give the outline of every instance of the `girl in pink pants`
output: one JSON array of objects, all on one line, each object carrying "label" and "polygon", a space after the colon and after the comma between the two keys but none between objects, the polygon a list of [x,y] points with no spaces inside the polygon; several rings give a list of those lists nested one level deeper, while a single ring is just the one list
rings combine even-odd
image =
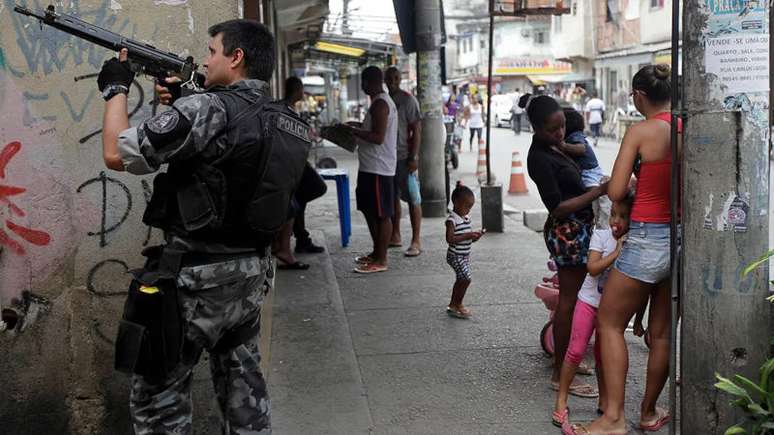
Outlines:
[{"label": "girl in pink pants", "polygon": [[[591,239],[587,267],[588,273],[579,293],[573,316],[570,341],[560,373],[560,385],[552,418],[554,425],[570,430],[569,412],[567,404],[570,387],[579,365],[583,359],[586,349],[595,330],[597,311],[608,272],[619,254],[629,228],[629,215],[632,203],[631,197],[613,204],[609,221],[610,229],[595,228]],[[598,339],[594,345],[599,394],[599,404],[604,405],[605,393]],[[641,315],[637,318],[641,323]]]}]

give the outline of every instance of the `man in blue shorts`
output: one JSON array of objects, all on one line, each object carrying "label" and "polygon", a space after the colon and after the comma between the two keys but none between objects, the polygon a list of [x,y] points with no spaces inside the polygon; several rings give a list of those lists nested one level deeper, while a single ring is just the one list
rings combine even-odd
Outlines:
[{"label": "man in blue shorts", "polygon": [[373,242],[373,251],[369,254],[356,258],[358,265],[355,269],[356,273],[369,274],[387,271],[387,250],[392,231],[392,219],[394,211],[394,180],[397,156],[396,152],[398,121],[397,110],[393,101],[383,89],[383,73],[377,66],[369,66],[361,73],[362,89],[371,99],[372,103],[366,115],[362,128],[350,127],[351,131],[358,143],[358,151],[359,168],[356,191],[357,207],[365,216]]}]

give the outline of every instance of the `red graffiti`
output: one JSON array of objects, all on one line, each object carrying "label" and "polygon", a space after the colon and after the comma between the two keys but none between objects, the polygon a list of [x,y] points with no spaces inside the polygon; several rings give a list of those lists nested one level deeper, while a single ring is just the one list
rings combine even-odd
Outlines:
[{"label": "red graffiti", "polygon": [[[5,225],[11,232],[30,244],[38,246],[44,246],[49,244],[51,240],[51,236],[46,232],[18,225],[6,217]],[[25,188],[16,186],[0,184],[0,203],[5,204],[13,215],[19,217],[23,217],[27,214],[9,198],[20,195],[26,192]],[[6,145],[0,153],[0,179],[6,179],[5,169],[14,156],[21,150],[21,142],[11,142]],[[0,227],[0,245],[5,246],[18,255],[24,255],[26,252],[24,246],[14,239]]]},{"label": "red graffiti", "polygon": [[21,147],[21,142],[11,142],[6,146],[0,154],[0,178],[5,178],[5,168],[10,160],[14,155],[20,151]]}]

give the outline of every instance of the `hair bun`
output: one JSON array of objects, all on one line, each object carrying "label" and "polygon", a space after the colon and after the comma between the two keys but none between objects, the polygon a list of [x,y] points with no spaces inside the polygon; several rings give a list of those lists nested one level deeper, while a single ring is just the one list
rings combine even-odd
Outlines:
[{"label": "hair bun", "polygon": [[660,80],[667,80],[671,78],[671,66],[668,64],[659,64],[655,66],[654,73],[655,77]]},{"label": "hair bun", "polygon": [[518,102],[518,107],[522,108],[522,109],[526,108],[527,105],[532,95],[529,93],[524,93],[520,98]]},{"label": "hair bun", "polygon": [[460,180],[459,179],[456,183],[455,187],[459,187],[463,185],[462,181]]}]

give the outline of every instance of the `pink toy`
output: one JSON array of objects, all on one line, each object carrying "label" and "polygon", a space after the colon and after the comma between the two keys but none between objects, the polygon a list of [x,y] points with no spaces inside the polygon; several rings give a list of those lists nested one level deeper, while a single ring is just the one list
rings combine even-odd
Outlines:
[{"label": "pink toy", "polygon": [[[539,284],[535,287],[534,293],[544,304],[549,311],[549,320],[542,329],[540,335],[540,339],[541,347],[547,355],[552,356],[554,352],[553,321],[554,313],[559,301],[559,287],[558,274],[554,273],[552,276],[543,278],[543,282]],[[557,272],[556,264],[550,259],[547,264],[550,271]]]}]

